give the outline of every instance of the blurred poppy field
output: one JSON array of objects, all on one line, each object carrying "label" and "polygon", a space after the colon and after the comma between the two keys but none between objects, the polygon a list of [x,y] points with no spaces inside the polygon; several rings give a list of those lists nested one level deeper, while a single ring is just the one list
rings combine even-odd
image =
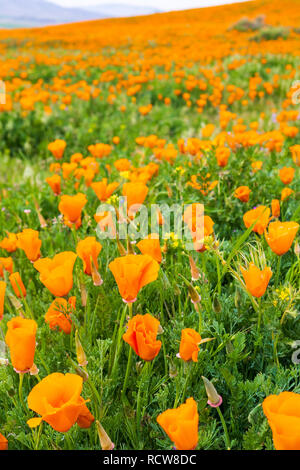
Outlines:
[{"label": "blurred poppy field", "polygon": [[[259,0],[240,4],[139,17],[97,21],[34,29],[0,30],[0,78],[2,85],[0,116],[0,449],[18,450],[175,449],[219,450],[300,449],[300,250],[299,243],[300,197],[300,12],[297,0]],[[136,236],[122,237],[108,211],[97,210],[103,202],[118,209],[121,197],[126,197],[128,208],[141,204],[149,210],[148,237],[139,237],[139,210],[128,211],[123,218],[126,227],[134,225]],[[165,231],[166,218],[163,210],[155,210],[156,232],[150,225],[151,206],[184,206],[182,220],[192,236],[193,249],[188,251],[186,238],[178,236],[173,224]],[[103,236],[110,227],[113,238]]]}]

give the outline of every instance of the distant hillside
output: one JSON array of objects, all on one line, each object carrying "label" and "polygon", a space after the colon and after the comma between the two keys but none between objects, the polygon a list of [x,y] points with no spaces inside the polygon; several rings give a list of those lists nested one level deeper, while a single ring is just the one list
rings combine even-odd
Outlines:
[{"label": "distant hillside", "polygon": [[88,6],[83,9],[75,8],[65,8],[45,0],[0,0],[0,28],[8,28],[27,27],[51,25],[84,21],[96,19],[132,16],[147,15],[159,11],[147,6],[138,6],[119,4],[107,4],[96,6]]},{"label": "distant hillside", "polygon": [[85,10],[89,10],[90,11],[99,13],[104,16],[109,17],[125,17],[147,15],[155,13],[159,13],[162,11],[150,6],[145,5],[141,6],[126,4],[120,4],[116,3],[114,4],[103,4],[96,6],[85,6]]}]

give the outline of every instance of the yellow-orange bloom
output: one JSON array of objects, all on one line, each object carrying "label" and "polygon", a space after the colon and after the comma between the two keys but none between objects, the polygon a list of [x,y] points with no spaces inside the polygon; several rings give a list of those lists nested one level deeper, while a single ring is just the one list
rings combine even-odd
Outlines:
[{"label": "yellow-orange bloom", "polygon": [[113,274],[118,286],[120,294],[125,302],[129,302],[130,303],[136,301],[137,295],[141,288],[157,279],[159,269],[159,265],[150,255],[128,255],[117,258],[108,265]]},{"label": "yellow-orange bloom", "polygon": [[155,260],[159,263],[161,263],[162,259],[162,254],[160,245],[159,236],[158,234],[149,234],[147,238],[142,240],[135,245],[138,247],[142,254],[147,254],[149,255]]},{"label": "yellow-orange bloom", "polygon": [[291,167],[283,167],[279,172],[280,180],[281,178],[282,183],[287,184],[291,183],[293,181],[295,173],[295,169]]},{"label": "yellow-orange bloom", "polygon": [[20,317],[16,317],[6,323],[8,329],[5,338],[6,343],[9,347],[12,365],[17,372],[24,373],[29,371],[33,365],[36,343],[36,339],[37,323],[33,320]]},{"label": "yellow-orange bloom", "polygon": [[64,215],[64,223],[70,227],[75,226],[76,229],[81,226],[81,213],[83,208],[87,202],[86,196],[82,193],[77,193],[75,196],[65,195],[62,196],[58,207],[60,212]]},{"label": "yellow-orange bloom", "polygon": [[252,230],[257,233],[261,235],[264,231],[269,223],[270,209],[265,206],[261,205],[256,208],[249,211],[244,214],[243,219],[246,228],[249,228],[256,220],[256,222]]},{"label": "yellow-orange bloom", "polygon": [[56,159],[60,159],[62,158],[66,147],[66,143],[64,140],[58,139],[53,142],[49,143],[48,148],[48,149]]},{"label": "yellow-orange bloom", "polygon": [[10,275],[9,278],[11,285],[15,293],[18,298],[26,297],[26,289],[23,283],[20,275],[19,272],[15,272]]},{"label": "yellow-orange bloom", "polygon": [[262,270],[255,266],[255,264],[251,262],[247,270],[242,267],[240,267],[247,289],[251,294],[253,296],[258,298],[264,295],[270,280],[272,276],[272,272],[270,268],[266,267]]},{"label": "yellow-orange bloom", "polygon": [[188,361],[192,360],[194,362],[198,362],[198,353],[200,349],[198,345],[199,345],[201,341],[201,337],[199,333],[193,329],[189,328],[181,330],[181,339],[179,352],[180,358],[184,360],[184,361]]},{"label": "yellow-orange bloom", "polygon": [[61,192],[61,176],[57,174],[52,175],[54,176],[48,177],[46,178],[46,182],[48,183],[52,190],[55,195],[59,195]]},{"label": "yellow-orange bloom", "polygon": [[84,266],[84,272],[89,275],[93,274],[92,273],[91,258],[97,271],[98,268],[98,256],[102,249],[102,245],[98,242],[97,242],[95,237],[88,237],[78,243],[76,248],[76,252],[79,257],[83,262]]},{"label": "yellow-orange bloom", "polygon": [[10,253],[16,251],[17,247],[17,238],[16,234],[12,233],[8,233],[8,236],[3,239],[0,243],[0,247]]},{"label": "yellow-orange bloom", "polygon": [[52,373],[39,382],[30,392],[27,399],[29,408],[39,414],[42,418],[33,418],[27,421],[28,425],[33,428],[37,426],[43,421],[47,422],[53,429],[59,432],[66,432],[77,422],[79,426],[85,428],[89,427],[94,420],[86,405],[86,401],[81,396],[83,381],[82,377],[76,374],[72,374]]},{"label": "yellow-orange bloom", "polygon": [[0,433],[0,450],[8,450],[8,442],[6,438]]},{"label": "yellow-orange bloom", "polygon": [[240,200],[242,202],[248,202],[251,191],[248,186],[239,186],[235,191],[234,196]]},{"label": "yellow-orange bloom", "polygon": [[23,231],[17,234],[17,240],[18,238],[17,246],[24,251],[28,259],[33,262],[37,260],[40,256],[40,250],[42,242],[39,238],[39,232],[35,230],[29,229],[24,229]]},{"label": "yellow-orange bloom", "polygon": [[300,394],[291,392],[284,391],[277,395],[270,395],[263,401],[262,405],[263,411],[267,418],[270,426],[272,430],[274,446],[276,450],[300,450]]},{"label": "yellow-orange bloom", "polygon": [[47,258],[43,258],[35,262],[34,266],[40,273],[40,280],[49,290],[55,297],[65,297],[73,287],[73,269],[77,256],[75,253],[68,251],[55,255],[53,259]]},{"label": "yellow-orange bloom", "polygon": [[50,328],[54,330],[54,329],[58,328],[63,331],[67,334],[70,334],[72,326],[72,321],[70,316],[75,306],[76,301],[76,297],[69,297],[68,301],[64,298],[57,298],[53,301],[45,315],[45,319],[46,323],[48,323]]},{"label": "yellow-orange bloom", "polygon": [[193,398],[188,398],[185,403],[174,409],[168,409],[157,417],[157,422],[164,430],[174,444],[177,450],[193,450],[197,446],[198,440],[198,425],[199,417],[197,409],[197,404]]},{"label": "yellow-orange bloom", "polygon": [[131,182],[127,183],[124,183],[123,186],[122,193],[127,199],[127,207],[128,213],[133,214],[136,212],[137,208],[136,206],[133,210],[132,206],[135,205],[140,205],[144,202],[149,190],[147,186],[144,183],[140,182]]},{"label": "yellow-orange bloom", "polygon": [[11,257],[1,257],[0,260],[0,278],[3,277],[4,277],[4,270],[12,274],[13,270],[13,261]]},{"label": "yellow-orange bloom", "polygon": [[281,201],[283,201],[287,198],[292,194],[295,192],[290,188],[286,187],[287,188],[283,188],[281,192]]},{"label": "yellow-orange bloom", "polygon": [[297,232],[299,228],[299,224],[295,222],[291,221],[285,222],[276,221],[270,223],[268,228],[265,232],[265,237],[268,244],[274,253],[278,255],[282,255],[286,253],[290,248],[293,242]]},{"label": "yellow-orange bloom", "polygon": [[161,341],[156,339],[158,331],[159,325],[159,321],[150,314],[143,315],[137,315],[130,319],[128,323],[128,327],[126,332],[123,336],[123,340],[130,345],[138,356],[142,359],[146,361],[150,361],[154,359],[160,351],[161,345]]},{"label": "yellow-orange bloom", "polygon": [[106,201],[113,193],[119,185],[119,183],[117,182],[113,182],[109,184],[107,184],[107,178],[104,178],[103,180],[99,182],[95,182],[91,184],[91,187],[100,201]]},{"label": "yellow-orange bloom", "polygon": [[224,167],[227,165],[230,154],[230,149],[226,147],[218,147],[216,150],[216,154],[217,162],[220,167]]}]

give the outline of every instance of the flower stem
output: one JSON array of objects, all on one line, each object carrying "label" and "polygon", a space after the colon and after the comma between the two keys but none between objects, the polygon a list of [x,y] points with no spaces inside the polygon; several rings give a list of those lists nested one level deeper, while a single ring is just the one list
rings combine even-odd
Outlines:
[{"label": "flower stem", "polygon": [[24,402],[23,395],[23,385],[24,373],[19,373],[19,396],[20,402],[26,414],[27,414],[27,410]]},{"label": "flower stem", "polygon": [[130,370],[131,369],[132,357],[132,349],[131,346],[129,351],[128,358],[126,372],[124,382],[121,395],[121,399],[123,399],[127,388],[127,384]]},{"label": "flower stem", "polygon": [[231,443],[228,432],[227,426],[222,413],[219,406],[218,405],[217,409],[223,428],[225,437],[225,441],[227,449],[228,450],[232,449],[231,448]]}]

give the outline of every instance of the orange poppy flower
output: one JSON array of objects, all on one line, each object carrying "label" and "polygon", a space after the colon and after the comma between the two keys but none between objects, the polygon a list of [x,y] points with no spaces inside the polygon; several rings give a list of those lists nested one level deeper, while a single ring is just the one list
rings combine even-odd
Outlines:
[{"label": "orange poppy flower", "polygon": [[255,173],[260,170],[261,170],[263,163],[264,162],[257,160],[259,161],[254,161],[251,165],[253,172]]},{"label": "orange poppy flower", "polygon": [[150,361],[154,359],[160,351],[161,346],[162,342],[156,339],[159,326],[159,321],[150,314],[146,314],[144,315],[137,315],[130,319],[128,323],[128,328],[126,332],[123,336],[123,340],[130,345],[138,356],[142,359],[146,361]]},{"label": "orange poppy flower", "polygon": [[299,224],[293,221],[285,222],[276,221],[270,223],[268,228],[265,232],[265,236],[266,240],[272,251],[278,255],[282,255],[286,253],[290,248],[293,242],[297,232],[299,228]]},{"label": "orange poppy flower", "polygon": [[73,274],[72,276],[73,269],[77,256],[75,253],[68,251],[55,255],[53,259],[47,258],[43,258],[35,262],[34,266],[40,273],[40,280],[49,290],[55,297],[65,297],[73,287]]},{"label": "orange poppy flower", "polygon": [[76,229],[81,226],[81,213],[83,208],[87,202],[86,196],[82,193],[77,193],[75,196],[65,195],[62,196],[58,207],[60,212],[64,215],[64,220],[65,224],[71,228],[75,226]]},{"label": "orange poppy flower", "polygon": [[244,214],[243,219],[246,228],[249,228],[257,219],[257,221],[252,230],[257,233],[261,235],[262,235],[268,224],[269,223],[270,209],[263,205],[261,205],[256,208],[249,211]]},{"label": "orange poppy flower", "polygon": [[109,184],[107,184],[107,178],[103,178],[101,182],[95,182],[91,184],[91,188],[93,189],[96,194],[96,195],[100,201],[106,201],[113,193],[119,185],[119,183],[117,182],[113,182]]},{"label": "orange poppy flower", "polygon": [[291,146],[290,149],[294,163],[298,166],[300,166],[300,146],[299,144],[297,145]]},{"label": "orange poppy flower", "polygon": [[76,297],[69,297],[68,301],[64,298],[57,298],[53,301],[45,315],[45,319],[46,323],[48,323],[50,328],[54,330],[58,327],[62,331],[67,334],[70,334],[72,325],[72,321],[70,315],[75,307]]},{"label": "orange poppy flower", "polygon": [[16,251],[17,247],[17,238],[16,234],[12,233],[8,233],[8,236],[3,239],[0,243],[0,247],[10,253]]},{"label": "orange poppy flower", "polygon": [[174,409],[168,409],[157,417],[157,422],[164,430],[169,437],[174,443],[177,450],[192,450],[196,448],[198,441],[198,424],[199,418],[196,401],[192,398],[188,398],[185,403]]},{"label": "orange poppy flower", "polygon": [[292,194],[295,192],[290,188],[286,187],[287,188],[283,188],[281,192],[281,201],[283,201],[287,198]]},{"label": "orange poppy flower", "polygon": [[49,143],[48,148],[48,149],[56,159],[61,159],[63,156],[66,146],[67,145],[65,141],[60,139],[58,139],[53,142]]},{"label": "orange poppy flower", "polygon": [[33,262],[37,260],[40,256],[40,250],[42,242],[39,238],[39,232],[31,229],[24,229],[23,231],[17,234],[17,240],[18,238],[17,246],[24,251],[28,259]]},{"label": "orange poppy flower", "polygon": [[268,422],[272,430],[274,446],[276,450],[300,450],[300,394],[291,392],[284,391],[276,395],[270,395],[263,401],[262,405],[263,411],[268,420]]},{"label": "orange poppy flower", "polygon": [[160,245],[159,236],[158,234],[149,234],[147,238],[138,242],[136,246],[138,247],[142,254],[147,254],[149,255],[155,260],[159,263],[161,263],[162,259],[162,254]]},{"label": "orange poppy flower", "polygon": [[251,191],[248,186],[239,186],[235,191],[234,196],[240,200],[242,202],[248,202]]},{"label": "orange poppy flower", "polygon": [[53,176],[46,178],[46,182],[48,183],[52,190],[55,195],[59,195],[61,192],[61,176],[57,174],[54,174]]},{"label": "orange poppy flower", "polygon": [[78,165],[76,162],[66,163],[68,162],[62,164],[63,179],[64,178],[65,180],[68,179],[71,174],[71,173],[75,171]]},{"label": "orange poppy flower", "polygon": [[144,202],[149,190],[145,184],[141,182],[130,182],[123,184],[122,194],[127,198],[127,210],[129,214],[133,215],[138,209],[138,207],[131,207],[135,205],[140,205]]},{"label": "orange poppy flower", "polygon": [[6,438],[0,433],[0,450],[8,450],[8,442]]},{"label": "orange poppy flower", "polygon": [[279,172],[280,179],[282,182],[283,183],[287,185],[293,181],[295,173],[295,169],[291,167],[283,167]]},{"label": "orange poppy flower", "polygon": [[267,287],[272,276],[272,272],[270,268],[266,267],[262,270],[255,266],[254,263],[250,263],[248,269],[244,269],[243,267],[240,267],[247,289],[251,294],[253,296],[258,298],[264,295]]},{"label": "orange poppy flower", "polygon": [[4,281],[0,281],[0,320],[2,320],[4,312],[4,300],[5,296],[6,284]]},{"label": "orange poppy flower", "polygon": [[42,418],[32,418],[26,422],[32,428],[36,427],[43,421],[47,422],[53,429],[59,432],[66,432],[77,422],[80,427],[88,428],[94,420],[86,405],[86,401],[80,396],[82,391],[83,379],[79,375],[69,373],[65,374],[59,373],[52,373],[39,382],[30,392],[27,399],[29,408],[39,414]]},{"label": "orange poppy flower", "polygon": [[83,262],[84,266],[84,272],[89,275],[93,274],[92,273],[91,258],[97,271],[98,269],[98,261],[97,259],[100,252],[101,252],[102,246],[99,242],[97,242],[95,237],[88,237],[80,241],[77,245],[76,252],[79,257]]},{"label": "orange poppy flower", "polygon": [[184,360],[184,361],[188,361],[192,360],[194,362],[198,361],[197,357],[200,349],[198,345],[199,345],[201,341],[201,337],[199,333],[193,329],[189,328],[181,330],[181,339],[179,352],[180,358]]},{"label": "orange poppy flower", "polygon": [[273,217],[278,218],[280,215],[280,201],[277,199],[273,199],[271,203],[272,215]]},{"label": "orange poppy flower", "polygon": [[127,171],[131,168],[131,162],[126,158],[123,158],[116,160],[114,163],[115,168],[120,172]]},{"label": "orange poppy flower", "polygon": [[141,288],[157,279],[159,269],[159,265],[150,255],[128,255],[117,258],[108,265],[113,274],[118,286],[120,294],[125,302],[135,302],[138,294]]},{"label": "orange poppy flower", "polygon": [[224,167],[227,165],[230,154],[230,149],[226,147],[218,147],[216,150],[216,154],[217,162],[220,167]]},{"label": "orange poppy flower", "polygon": [[9,278],[11,285],[15,293],[18,298],[26,297],[26,289],[23,283],[20,275],[19,272],[15,272],[10,275]]},{"label": "orange poppy flower", "polygon": [[12,274],[13,270],[13,261],[11,257],[6,257],[8,258],[0,258],[0,277],[4,277],[4,270],[5,270],[11,274]]},{"label": "orange poppy flower", "polygon": [[37,323],[33,320],[20,317],[16,317],[6,323],[8,329],[5,338],[6,343],[8,346],[10,351],[11,361],[14,368],[18,373],[24,373],[29,371],[33,365],[36,343],[36,339]]}]

